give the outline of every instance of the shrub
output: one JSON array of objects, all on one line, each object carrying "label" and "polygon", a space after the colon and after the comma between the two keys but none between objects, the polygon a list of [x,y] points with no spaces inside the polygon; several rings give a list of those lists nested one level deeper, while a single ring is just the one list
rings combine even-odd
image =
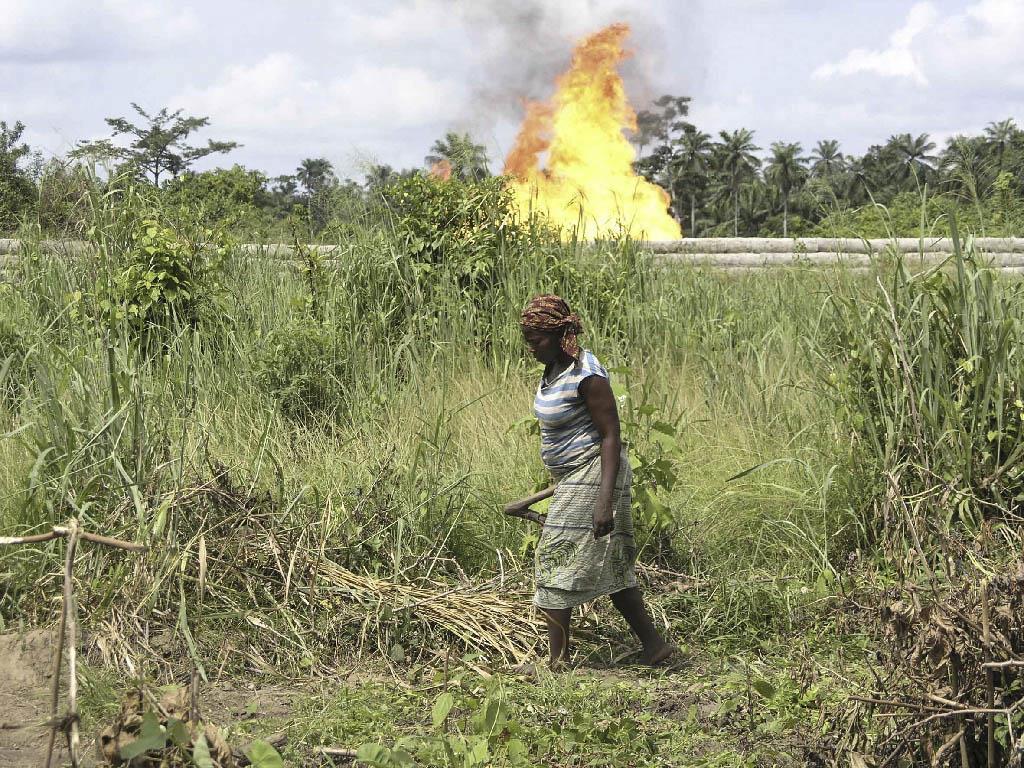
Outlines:
[{"label": "shrub", "polygon": [[308,317],[293,321],[270,333],[257,360],[257,379],[261,389],[276,400],[284,417],[302,423],[314,423],[332,417],[343,404],[349,377],[347,353],[342,334]]},{"label": "shrub", "polygon": [[[843,415],[884,478],[876,502],[882,518],[870,521],[872,530],[886,537],[934,534],[943,538],[958,530],[978,530],[984,519],[1015,519],[1024,498],[1024,398],[1024,364],[1019,353],[1022,337],[1021,284],[1002,278],[973,252],[962,253],[957,242],[952,270],[936,268],[914,275],[898,260],[888,281],[880,281],[874,295],[833,298],[837,366],[830,373]],[[915,500],[917,533],[911,530],[910,506],[892,502],[896,491]]]},{"label": "shrub", "polygon": [[126,241],[119,244],[109,265],[113,269],[107,281],[98,291],[99,307],[111,320],[137,322],[144,331],[170,327],[176,321],[195,327],[204,320],[222,316],[220,302],[224,293],[221,282],[223,261],[229,247],[212,229],[199,229],[188,236],[179,229],[171,227],[158,213],[146,212],[128,228]]}]

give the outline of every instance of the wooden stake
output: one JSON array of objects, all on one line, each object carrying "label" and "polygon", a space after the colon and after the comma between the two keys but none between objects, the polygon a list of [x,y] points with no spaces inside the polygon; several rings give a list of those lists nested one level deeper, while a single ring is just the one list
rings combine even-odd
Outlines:
[{"label": "wooden stake", "polygon": [[[987,578],[981,584],[981,599],[984,652],[984,662],[989,663],[992,659],[991,647],[990,614],[988,595],[989,582]],[[986,716],[987,724],[987,768],[995,768],[996,764],[994,726],[994,715],[990,713]],[[994,670],[988,667],[985,671],[986,677],[986,706],[990,709],[994,708]]]},{"label": "wooden stake", "polygon": [[[53,657],[50,717],[51,727],[45,766],[51,768],[57,733],[61,723],[57,717],[60,688],[60,677],[66,630],[70,609],[69,600],[71,576],[78,537],[77,521],[73,517],[64,534],[55,534],[49,538],[54,538],[58,535],[67,535],[68,540],[65,559],[63,596],[61,616],[58,627],[57,641]],[[71,755],[73,765],[77,766],[77,753]],[[72,683],[73,688],[77,694],[77,687]],[[70,676],[74,678],[73,669]]]},{"label": "wooden stake", "polygon": [[77,605],[72,572],[74,552],[77,548],[80,531],[74,518],[70,524],[71,531],[68,537],[68,548],[72,553],[68,560],[65,570],[64,595],[67,617],[68,653],[68,677],[69,681],[67,721],[69,725],[68,740],[72,768],[78,768],[80,740],[79,731],[79,716],[77,706],[77,647],[78,639],[77,616]]}]

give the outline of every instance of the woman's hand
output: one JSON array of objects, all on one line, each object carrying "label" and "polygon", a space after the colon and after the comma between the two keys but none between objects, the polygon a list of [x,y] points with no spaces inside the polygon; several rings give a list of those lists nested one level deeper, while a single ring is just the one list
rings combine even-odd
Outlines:
[{"label": "woman's hand", "polygon": [[514,501],[506,504],[503,510],[506,515],[520,518],[543,525],[544,519],[538,512],[529,508],[529,504],[532,501],[528,498]]},{"label": "woman's hand", "polygon": [[528,507],[533,504],[548,498],[554,494],[556,486],[553,484],[548,487],[530,496],[510,502],[504,506],[503,510],[506,515],[517,517],[543,524],[544,520],[543,516]]},{"label": "woman's hand", "polygon": [[595,539],[599,539],[611,533],[614,528],[614,521],[612,505],[610,500],[605,501],[599,500],[594,509],[593,516],[593,534]]}]

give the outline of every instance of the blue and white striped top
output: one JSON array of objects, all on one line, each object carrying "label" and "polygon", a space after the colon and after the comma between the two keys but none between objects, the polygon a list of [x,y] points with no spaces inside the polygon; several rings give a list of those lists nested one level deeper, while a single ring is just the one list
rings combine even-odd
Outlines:
[{"label": "blue and white striped top", "polygon": [[601,436],[591,417],[579,388],[581,382],[592,375],[609,379],[609,373],[589,350],[581,349],[579,359],[551,381],[542,380],[535,395],[534,412],[540,424],[541,440],[541,457],[546,467],[555,474],[562,474],[580,465],[599,453]]}]

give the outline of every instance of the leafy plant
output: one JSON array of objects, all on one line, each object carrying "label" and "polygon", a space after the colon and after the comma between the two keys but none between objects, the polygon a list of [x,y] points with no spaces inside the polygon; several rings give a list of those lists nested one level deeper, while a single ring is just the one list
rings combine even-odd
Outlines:
[{"label": "leafy plant", "polygon": [[337,331],[309,318],[299,318],[270,333],[256,360],[256,376],[260,387],[278,402],[281,412],[288,418],[298,422],[311,423],[336,414],[343,405],[350,383],[347,354],[347,340]]}]

